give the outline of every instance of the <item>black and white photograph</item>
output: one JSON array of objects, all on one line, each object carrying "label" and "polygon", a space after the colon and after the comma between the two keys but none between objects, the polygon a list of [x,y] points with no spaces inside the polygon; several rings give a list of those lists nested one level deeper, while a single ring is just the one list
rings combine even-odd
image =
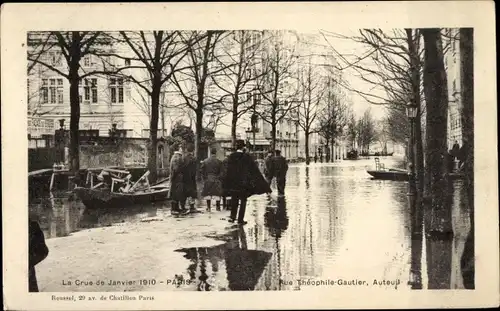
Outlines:
[{"label": "black and white photograph", "polygon": [[[48,302],[76,308],[95,299],[101,303],[152,303],[165,292],[212,292],[287,292],[300,293],[358,291],[421,293],[428,290],[475,292],[480,286],[478,272],[477,210],[499,216],[478,201],[486,202],[477,181],[487,172],[495,173],[496,167],[486,167],[497,152],[495,144],[478,135],[478,111],[495,110],[495,101],[478,105],[478,32],[475,27],[433,26],[338,27],[322,23],[301,28],[299,22],[270,27],[224,27],[210,22],[204,27],[129,27],[124,19],[121,27],[33,28],[24,32],[24,63],[16,64],[24,74],[24,93],[20,102],[24,116],[9,115],[10,122],[26,117],[25,133],[17,133],[17,140],[26,140],[18,161],[28,166],[13,171],[24,184],[27,205],[10,206],[22,214],[27,238],[14,242],[25,245],[24,280],[25,294],[46,295]],[[498,193],[488,188],[489,201],[494,208]],[[498,288],[498,267],[494,268],[492,289]],[[486,129],[495,138],[494,125]]]}]

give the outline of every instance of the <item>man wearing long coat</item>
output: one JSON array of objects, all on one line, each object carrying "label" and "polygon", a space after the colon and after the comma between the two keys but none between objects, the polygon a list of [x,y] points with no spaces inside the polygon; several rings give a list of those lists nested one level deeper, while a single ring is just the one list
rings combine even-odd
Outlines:
[{"label": "man wearing long coat", "polygon": [[220,209],[220,199],[223,195],[221,178],[222,168],[222,161],[216,158],[216,154],[217,150],[213,147],[211,150],[211,155],[201,163],[201,175],[203,179],[203,183],[202,196],[206,197],[207,206],[207,210],[210,210],[212,197],[215,197],[216,206],[216,210],[219,211]]},{"label": "man wearing long coat", "polygon": [[189,203],[191,212],[196,212],[195,205],[195,200],[198,196],[197,187],[196,175],[197,171],[197,163],[196,159],[194,155],[194,144],[188,144],[186,148],[186,152],[183,156],[183,163],[184,167],[183,172],[184,195],[185,199],[190,199]]},{"label": "man wearing long coat", "polygon": [[286,159],[281,155],[281,151],[276,149],[275,153],[274,162],[274,174],[276,177],[276,182],[278,190],[278,195],[282,196],[284,195],[286,180],[286,176],[288,169],[288,164]]},{"label": "man wearing long coat", "polygon": [[170,172],[170,184],[169,197],[171,201],[171,209],[173,213],[186,212],[185,205],[186,199],[184,193],[184,169],[182,151],[178,146],[174,145],[173,150],[178,149],[174,153],[171,159],[169,168]]},{"label": "man wearing long coat", "polygon": [[[236,151],[229,155],[227,159],[227,166],[224,178],[223,179],[223,189],[225,193],[231,197],[231,214],[229,222],[234,222],[238,213],[238,224],[242,225],[247,223],[244,221],[247,199],[250,195],[270,193],[271,189],[261,173],[257,165],[252,156],[243,151],[245,144],[244,140],[236,140]],[[238,204],[239,206],[239,213],[238,210]]]},{"label": "man wearing long coat", "polygon": [[274,157],[272,152],[270,151],[269,151],[267,157],[266,155],[264,173],[265,177],[267,180],[269,185],[271,185],[274,173]]}]

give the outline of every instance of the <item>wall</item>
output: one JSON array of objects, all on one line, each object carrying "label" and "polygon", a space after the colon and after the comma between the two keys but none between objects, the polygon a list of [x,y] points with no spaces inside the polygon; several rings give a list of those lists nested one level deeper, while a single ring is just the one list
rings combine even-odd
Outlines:
[{"label": "wall", "polygon": [[28,172],[47,168],[52,168],[53,164],[58,161],[59,157],[56,148],[50,147],[52,148],[28,148]]}]

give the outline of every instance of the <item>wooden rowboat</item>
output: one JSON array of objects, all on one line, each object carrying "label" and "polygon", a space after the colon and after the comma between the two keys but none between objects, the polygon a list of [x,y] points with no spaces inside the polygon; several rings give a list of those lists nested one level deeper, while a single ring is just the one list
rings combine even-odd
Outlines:
[{"label": "wooden rowboat", "polygon": [[139,190],[132,193],[126,193],[112,192],[107,189],[94,189],[82,187],[75,187],[74,192],[86,207],[90,209],[103,208],[110,208],[108,207],[117,208],[141,204],[148,204],[154,202],[167,201],[170,189],[166,186],[153,186],[149,189]]},{"label": "wooden rowboat", "polygon": [[[405,181],[409,181],[409,175],[408,171],[403,170],[399,169],[389,169],[385,170],[367,170],[367,173],[371,175],[373,179],[382,180]],[[464,174],[459,172],[455,172],[453,173],[449,173],[448,176],[451,180],[462,179],[464,178]]]},{"label": "wooden rowboat", "polygon": [[367,173],[371,175],[374,179],[385,180],[403,181],[407,181],[409,180],[409,176],[407,171],[400,170],[396,169],[389,169],[387,170],[367,170]]}]

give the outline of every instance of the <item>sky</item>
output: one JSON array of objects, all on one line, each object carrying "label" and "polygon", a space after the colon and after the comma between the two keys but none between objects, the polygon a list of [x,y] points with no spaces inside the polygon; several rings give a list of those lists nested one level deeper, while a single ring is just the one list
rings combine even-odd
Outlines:
[{"label": "sky", "polygon": [[[324,36],[320,35],[320,45],[325,45],[329,50],[331,46],[340,54],[348,60],[352,60],[356,56],[364,55],[369,50],[367,46],[349,39],[339,38],[327,35]],[[383,118],[386,114],[386,110],[384,106],[370,104],[361,96],[355,92],[350,91],[344,88],[344,90],[350,99],[354,113],[358,116],[362,115],[366,109],[370,108],[373,116],[377,119]],[[357,75],[356,71],[352,69],[342,70],[342,77],[350,88],[358,90],[365,93],[374,93],[383,96],[383,94],[374,90],[372,85],[360,79]],[[347,30],[338,31],[327,29],[323,29],[328,32],[334,32],[343,36],[357,35],[357,30],[345,31]],[[345,62],[340,60],[340,65],[345,68]],[[370,64],[369,59],[365,63]],[[314,32],[319,34],[320,30]],[[312,33],[312,31],[308,31],[308,33]]]}]

